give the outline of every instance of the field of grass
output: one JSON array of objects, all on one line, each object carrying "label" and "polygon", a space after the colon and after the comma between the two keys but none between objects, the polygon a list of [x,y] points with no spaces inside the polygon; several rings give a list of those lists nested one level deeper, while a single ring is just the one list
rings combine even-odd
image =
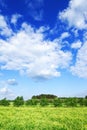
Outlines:
[{"label": "field of grass", "polygon": [[0,107],[0,130],[87,130],[87,109],[86,107],[80,108],[61,108],[43,107],[18,107],[20,108],[14,107]]}]

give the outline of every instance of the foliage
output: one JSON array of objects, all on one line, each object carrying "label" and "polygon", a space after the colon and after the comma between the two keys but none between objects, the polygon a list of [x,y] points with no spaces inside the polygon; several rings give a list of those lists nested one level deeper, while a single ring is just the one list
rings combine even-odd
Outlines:
[{"label": "foliage", "polygon": [[46,108],[38,107],[40,108],[36,107],[18,107],[0,107],[0,130],[87,130],[87,119],[86,114],[87,116],[87,107],[83,107],[75,108],[77,107],[71,108],[64,108],[44,107]]},{"label": "foliage", "polygon": [[78,103],[80,106],[84,106],[84,98],[78,98]]},{"label": "foliage", "polygon": [[62,103],[60,98],[55,98],[53,102],[53,104],[55,107],[62,106]]},{"label": "foliage", "polygon": [[32,97],[32,99],[40,99],[44,98],[51,99],[57,98],[57,96],[50,94],[40,94],[42,95],[37,95]]},{"label": "foliage", "polygon": [[33,106],[37,105],[40,106],[38,105],[42,106],[46,106],[47,105],[57,107],[57,106],[68,107],[74,107],[87,106],[87,100],[86,96],[85,98],[71,97],[66,98],[68,97],[57,97],[56,95],[56,99],[55,97],[54,99],[55,95],[51,95],[47,94],[48,95],[44,94],[40,94],[42,95],[34,96],[30,99],[29,99],[26,101],[24,101],[23,96],[20,96],[16,97],[16,99],[12,101],[13,100],[8,100],[5,98],[1,100],[0,101],[0,105],[5,105],[3,106],[7,105],[6,106],[10,105],[13,106],[11,105],[16,106],[20,106],[24,105],[24,104],[28,106],[29,104],[29,106]]},{"label": "foliage", "polygon": [[85,98],[84,101],[84,105],[87,106],[87,98]]},{"label": "foliage", "polygon": [[13,105],[18,107],[24,105],[24,101],[23,96],[19,97],[20,96],[16,97],[16,99],[14,101]]},{"label": "foliage", "polygon": [[43,106],[47,106],[48,105],[48,101],[45,97],[41,99],[40,100],[40,105]]},{"label": "foliage", "polygon": [[29,105],[30,105],[34,106],[38,104],[38,100],[36,99],[31,99],[27,100],[25,104],[28,106]]},{"label": "foliage", "polygon": [[86,94],[85,99],[87,99],[87,95]]},{"label": "foliage", "polygon": [[10,104],[9,99],[8,101],[5,97],[4,99],[0,100],[0,105],[7,106],[11,105]]},{"label": "foliage", "polygon": [[67,98],[66,101],[65,105],[66,103],[66,106],[75,107],[77,106],[77,98]]}]

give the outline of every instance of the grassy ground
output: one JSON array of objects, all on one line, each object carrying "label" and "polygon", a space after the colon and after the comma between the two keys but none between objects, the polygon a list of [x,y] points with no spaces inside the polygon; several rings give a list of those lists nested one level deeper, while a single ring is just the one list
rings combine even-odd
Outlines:
[{"label": "grassy ground", "polygon": [[13,107],[0,107],[0,130],[87,130],[87,108],[60,108],[44,107],[45,108],[39,107],[21,107],[17,108]]}]

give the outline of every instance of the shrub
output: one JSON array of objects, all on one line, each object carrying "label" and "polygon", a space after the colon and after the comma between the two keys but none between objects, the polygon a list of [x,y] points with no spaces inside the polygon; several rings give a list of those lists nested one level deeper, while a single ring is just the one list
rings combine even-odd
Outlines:
[{"label": "shrub", "polygon": [[47,106],[49,104],[47,99],[46,98],[42,98],[41,100],[40,98],[40,105],[43,106]]},{"label": "shrub", "polygon": [[87,106],[87,98],[85,98],[84,101],[84,105]]},{"label": "shrub", "polygon": [[13,105],[18,107],[24,105],[24,100],[22,96],[20,98],[19,96],[14,100]]},{"label": "shrub", "polygon": [[11,105],[10,104],[9,99],[8,101],[5,97],[4,99],[0,100],[0,105],[7,106]]},{"label": "shrub", "polygon": [[53,104],[56,108],[58,106],[62,106],[62,104],[61,100],[62,99],[56,98],[53,100]]},{"label": "shrub", "polygon": [[75,107],[77,106],[77,102],[78,104],[77,98],[67,98],[66,101],[66,106]]},{"label": "shrub", "polygon": [[30,106],[33,105],[34,106],[38,104],[38,100],[36,99],[29,99],[31,100],[27,100],[26,103],[27,107],[29,104]]},{"label": "shrub", "polygon": [[78,98],[78,103],[80,106],[84,106],[85,103],[84,102],[85,99],[83,98]]}]

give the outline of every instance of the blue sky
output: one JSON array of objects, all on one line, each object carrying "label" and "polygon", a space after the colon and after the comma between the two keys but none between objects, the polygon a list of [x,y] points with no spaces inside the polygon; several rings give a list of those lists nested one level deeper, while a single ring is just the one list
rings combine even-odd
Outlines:
[{"label": "blue sky", "polygon": [[26,99],[30,98],[34,95],[38,95],[43,93],[48,94],[53,94],[59,96],[83,96],[87,95],[87,1],[85,0],[31,0],[1,0],[0,3],[0,98],[5,98],[14,99],[17,95],[22,96]]}]

